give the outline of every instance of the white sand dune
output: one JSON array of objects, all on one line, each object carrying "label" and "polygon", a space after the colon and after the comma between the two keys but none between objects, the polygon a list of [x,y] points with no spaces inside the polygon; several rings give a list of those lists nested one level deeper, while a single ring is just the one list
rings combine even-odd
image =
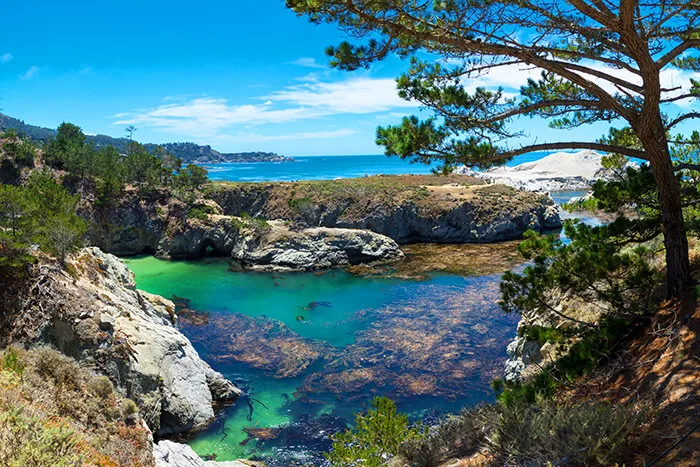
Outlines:
[{"label": "white sand dune", "polygon": [[587,150],[576,153],[559,152],[547,156],[537,161],[524,163],[513,167],[499,167],[479,172],[464,167],[459,169],[458,172],[484,179],[492,183],[499,183],[532,191],[558,191],[581,190],[590,188],[595,180],[610,176],[609,172],[602,165],[601,161],[603,154]]}]

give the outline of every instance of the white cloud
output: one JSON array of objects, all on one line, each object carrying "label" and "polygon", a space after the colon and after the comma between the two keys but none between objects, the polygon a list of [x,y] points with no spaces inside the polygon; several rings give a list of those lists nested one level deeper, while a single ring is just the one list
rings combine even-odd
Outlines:
[{"label": "white cloud", "polygon": [[399,108],[416,107],[417,105],[400,98],[397,93],[395,79],[354,78],[345,81],[332,83],[309,83],[289,87],[283,90],[271,94],[266,97],[274,101],[287,103],[293,105],[318,109],[328,114],[361,114],[387,111],[391,109]]},{"label": "white cloud", "polygon": [[31,66],[24,74],[20,75],[20,79],[25,80],[27,80],[33,78],[40,70],[40,68],[36,66]]},{"label": "white cloud", "polygon": [[325,69],[327,65],[317,63],[315,58],[304,57],[290,62],[285,62],[288,64],[296,65],[304,67],[311,68]]},{"label": "white cloud", "polygon": [[5,54],[0,55],[0,63],[5,63],[9,62],[14,59],[14,56],[12,54],[8,53],[3,53]]},{"label": "white cloud", "polygon": [[353,78],[345,81],[333,83],[309,83],[292,86],[260,98],[263,102],[259,104],[233,105],[223,98],[201,97],[187,100],[183,102],[168,102],[156,108],[114,115],[116,125],[132,125],[148,127],[190,138],[217,137],[231,130],[237,125],[261,125],[275,123],[285,123],[343,114],[368,114],[396,109],[417,106],[398,97],[394,79]]}]

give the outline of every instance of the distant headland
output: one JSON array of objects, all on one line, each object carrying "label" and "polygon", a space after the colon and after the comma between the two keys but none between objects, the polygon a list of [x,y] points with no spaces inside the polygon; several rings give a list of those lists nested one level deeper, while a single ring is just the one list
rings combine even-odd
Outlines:
[{"label": "distant headland", "polygon": [[[181,159],[185,164],[190,163],[210,164],[223,163],[277,162],[291,162],[295,159],[274,153],[262,152],[221,153],[208,145],[200,145],[190,142],[157,144],[146,143],[142,146],[148,151],[152,153],[160,146],[173,155]],[[56,137],[56,130],[28,124],[21,120],[0,113],[0,131],[14,129],[21,135],[37,143],[44,143]],[[126,153],[130,140],[126,138],[116,138],[99,134],[97,135],[87,135],[87,141],[93,143],[97,148],[111,145],[121,152]]]}]

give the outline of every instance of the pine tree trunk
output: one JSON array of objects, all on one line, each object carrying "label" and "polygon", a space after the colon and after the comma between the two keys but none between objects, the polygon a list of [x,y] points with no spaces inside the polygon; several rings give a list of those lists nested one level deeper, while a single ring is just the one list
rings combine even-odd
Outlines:
[{"label": "pine tree trunk", "polygon": [[676,179],[662,124],[654,133],[654,137],[649,139],[644,146],[651,159],[651,169],[656,182],[661,210],[666,258],[666,266],[667,296],[672,297],[679,297],[683,291],[687,289],[692,282],[688,243],[683,216],[679,181]]}]

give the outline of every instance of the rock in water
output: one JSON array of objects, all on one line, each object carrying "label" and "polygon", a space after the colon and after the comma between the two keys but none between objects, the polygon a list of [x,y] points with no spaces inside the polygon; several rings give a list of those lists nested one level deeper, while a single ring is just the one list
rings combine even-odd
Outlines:
[{"label": "rock in water", "polygon": [[241,241],[237,242],[232,252],[232,258],[251,268],[270,270],[311,270],[379,261],[393,261],[404,257],[397,243],[388,237],[365,230],[330,228],[310,228],[297,231],[287,228],[284,222],[270,221],[268,231],[256,232],[249,231],[242,236]]},{"label": "rock in water", "polygon": [[171,441],[163,440],[154,446],[154,454],[156,467],[253,467],[257,464],[247,461],[228,461],[222,462],[202,460],[189,446]]}]

